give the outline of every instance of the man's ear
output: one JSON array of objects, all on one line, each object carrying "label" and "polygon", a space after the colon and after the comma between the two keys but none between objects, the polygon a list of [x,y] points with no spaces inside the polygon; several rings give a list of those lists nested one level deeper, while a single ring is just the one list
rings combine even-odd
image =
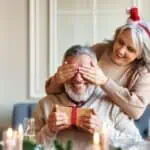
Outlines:
[{"label": "man's ear", "polygon": [[96,66],[96,62],[92,60],[91,61],[91,66],[94,67]]}]

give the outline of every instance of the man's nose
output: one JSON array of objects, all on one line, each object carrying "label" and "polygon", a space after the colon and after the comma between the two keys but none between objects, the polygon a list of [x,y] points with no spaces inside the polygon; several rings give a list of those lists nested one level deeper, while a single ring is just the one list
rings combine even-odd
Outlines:
[{"label": "man's nose", "polygon": [[79,82],[83,81],[83,78],[81,74],[79,73],[77,73],[74,78],[75,80]]}]

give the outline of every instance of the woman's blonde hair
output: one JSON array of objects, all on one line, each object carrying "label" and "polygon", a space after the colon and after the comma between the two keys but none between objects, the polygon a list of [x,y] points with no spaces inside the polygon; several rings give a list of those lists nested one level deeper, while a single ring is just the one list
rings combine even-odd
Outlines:
[{"label": "woman's blonde hair", "polygon": [[[135,43],[135,47],[142,50],[141,57],[140,59],[136,59],[135,63],[137,64],[137,67],[141,66],[145,66],[148,70],[149,72],[150,70],[150,36],[145,29],[138,24],[127,24],[125,25],[124,25],[118,28],[117,29],[115,32],[114,38],[111,44],[112,44],[112,47],[115,42],[118,36],[124,31],[128,29],[130,29],[132,38],[133,40],[134,45]],[[146,23],[142,22],[144,23],[141,23],[146,29],[150,31],[150,25]]]}]

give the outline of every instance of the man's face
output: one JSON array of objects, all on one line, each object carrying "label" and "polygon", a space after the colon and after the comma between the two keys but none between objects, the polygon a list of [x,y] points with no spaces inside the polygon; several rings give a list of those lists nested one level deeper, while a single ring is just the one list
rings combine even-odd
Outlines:
[{"label": "man's face", "polygon": [[[74,100],[78,101],[82,100],[86,100],[93,92],[95,87],[93,84],[91,84],[83,78],[82,74],[79,73],[77,69],[77,72],[74,77],[65,84],[65,90],[68,95]],[[83,65],[90,66],[91,66],[92,62],[92,59],[87,55],[79,55],[81,56],[76,56],[68,57],[66,61],[70,64],[75,64],[79,67]]]}]

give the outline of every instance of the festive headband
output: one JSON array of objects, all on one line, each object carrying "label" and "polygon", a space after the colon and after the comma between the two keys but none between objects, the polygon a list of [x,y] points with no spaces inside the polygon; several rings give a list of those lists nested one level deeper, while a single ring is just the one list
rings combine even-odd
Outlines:
[{"label": "festive headband", "polygon": [[133,7],[129,9],[128,9],[127,13],[128,12],[130,16],[129,19],[129,23],[137,23],[140,27],[144,29],[144,30],[148,35],[150,38],[150,30],[144,25],[140,23],[141,19],[139,15],[138,8],[137,7]]}]

